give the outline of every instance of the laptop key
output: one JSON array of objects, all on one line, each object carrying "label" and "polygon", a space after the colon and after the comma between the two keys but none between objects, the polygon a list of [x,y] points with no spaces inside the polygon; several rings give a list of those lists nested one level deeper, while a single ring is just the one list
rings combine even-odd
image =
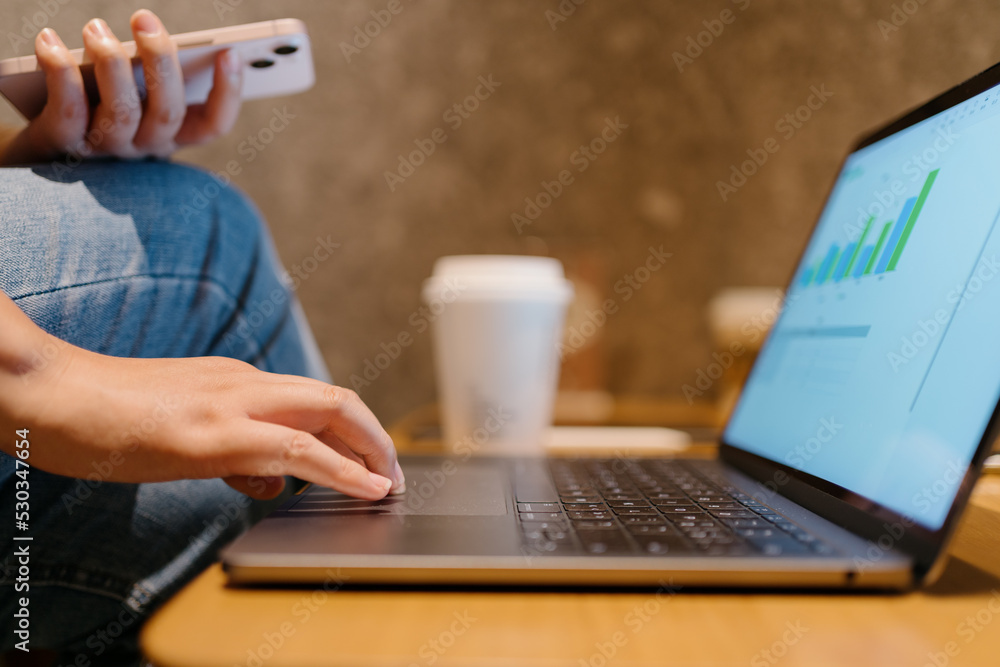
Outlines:
[{"label": "laptop key", "polygon": [[682,493],[678,492],[664,492],[660,493],[649,494],[649,498],[652,500],[662,499],[664,500],[669,499],[673,499],[688,500],[688,496]]},{"label": "laptop key", "polygon": [[573,510],[567,512],[570,519],[577,520],[581,519],[585,520],[590,519],[594,519],[613,520],[615,516],[608,511],[599,511],[595,510],[585,511],[571,511]]},{"label": "laptop key", "polygon": [[518,515],[522,521],[557,521],[563,517],[562,513],[548,512],[522,512]]},{"label": "laptop key", "polygon": [[558,512],[563,508],[557,503],[527,503],[517,502],[517,508],[519,512]]},{"label": "laptop key", "polygon": [[692,500],[686,497],[680,498],[655,498],[651,499],[652,504],[656,506],[687,505],[692,505]]},{"label": "laptop key", "polygon": [[590,553],[597,555],[601,554],[618,555],[632,553],[632,546],[622,537],[615,536],[614,534],[598,534],[592,535],[586,535],[580,534],[581,541],[585,550]]},{"label": "laptop key", "polygon": [[747,519],[754,518],[756,515],[748,510],[709,510],[710,514],[721,519]]},{"label": "laptop key", "polygon": [[573,503],[571,504],[566,504],[565,509],[568,511],[600,511],[604,512],[608,511],[608,507],[602,503]]},{"label": "laptop key", "polygon": [[720,524],[709,518],[701,518],[697,516],[690,516],[670,517],[674,525],[683,528],[707,528],[716,527]]},{"label": "laptop key", "polygon": [[727,525],[735,529],[740,528],[773,528],[773,524],[763,519],[732,519],[725,522]]},{"label": "laptop key", "polygon": [[662,522],[660,523],[626,523],[626,529],[631,535],[652,534],[677,534],[676,530],[668,524]]},{"label": "laptop key", "polygon": [[658,535],[633,535],[634,539],[638,542],[643,551],[650,554],[665,554],[679,552],[692,552],[691,548],[683,539],[678,536],[666,534]]},{"label": "laptop key", "polygon": [[624,508],[612,508],[612,511],[621,516],[646,515],[659,516],[659,513],[655,507],[626,507]]},{"label": "laptop key", "polygon": [[743,539],[757,548],[764,554],[770,556],[787,555],[808,554],[810,551],[809,547],[787,536],[771,537],[748,536]]},{"label": "laptop key", "polygon": [[617,522],[610,520],[579,520],[573,522],[574,527],[579,530],[585,531],[596,530],[616,530],[618,526]]},{"label": "laptop key", "polygon": [[706,495],[702,494],[700,495],[696,494],[691,496],[691,500],[697,503],[728,503],[732,502],[732,499],[726,496],[716,495]]},{"label": "laptop key", "polygon": [[598,495],[589,495],[585,496],[565,496],[560,498],[561,502],[566,505],[573,504],[587,504],[602,503],[602,497]]},{"label": "laptop key", "polygon": [[649,514],[645,515],[635,515],[619,516],[620,521],[625,525],[641,525],[666,524],[666,520],[661,515],[655,514]]},{"label": "laptop key", "polygon": [[665,515],[704,515],[704,510],[694,505],[678,505],[676,506],[659,506],[657,509]]},{"label": "laptop key", "polygon": [[637,500],[616,500],[608,499],[607,503],[610,507],[615,508],[644,507],[650,507],[649,503],[643,499]]},{"label": "laptop key", "polygon": [[778,536],[785,536],[779,531],[772,528],[743,528],[741,529],[736,529],[735,533],[743,537],[771,538]]}]

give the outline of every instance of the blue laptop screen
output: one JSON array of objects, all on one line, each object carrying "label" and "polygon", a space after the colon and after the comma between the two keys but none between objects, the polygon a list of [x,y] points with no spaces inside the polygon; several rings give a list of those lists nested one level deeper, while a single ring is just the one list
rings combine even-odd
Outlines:
[{"label": "blue laptop screen", "polygon": [[853,153],[846,162],[787,293],[784,309],[756,364],[724,434],[726,443],[816,476],[865,497],[934,530],[941,527],[1000,396],[1000,87],[996,87]]}]

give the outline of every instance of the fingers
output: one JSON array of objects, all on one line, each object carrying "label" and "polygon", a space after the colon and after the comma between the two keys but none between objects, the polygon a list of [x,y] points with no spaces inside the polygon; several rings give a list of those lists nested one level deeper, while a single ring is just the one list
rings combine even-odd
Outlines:
[{"label": "fingers", "polygon": [[147,95],[145,107],[132,143],[139,153],[167,157],[175,148],[174,139],[183,122],[186,110],[183,78],[177,54],[177,48],[159,19],[151,11],[143,9],[132,15],[131,24],[137,47],[137,54],[141,59]]},{"label": "fingers", "polygon": [[396,451],[392,441],[375,416],[354,391],[312,380],[277,383],[262,391],[256,391],[254,409],[248,414],[251,418],[279,423],[314,434],[329,435],[360,457],[369,469],[393,481],[395,491],[406,482],[398,465]]},{"label": "fingers", "polygon": [[94,19],[87,24],[83,31],[84,47],[87,55],[94,64],[95,77],[100,97],[100,101],[93,114],[90,131],[87,136],[89,144],[97,151],[123,157],[132,157],[138,154],[133,145],[133,140],[138,129],[142,113],[139,95],[135,82],[130,61],[123,47],[102,19]]},{"label": "fingers", "polygon": [[31,122],[29,129],[31,141],[39,152],[53,154],[65,153],[81,148],[89,117],[89,110],[82,76],[78,67],[63,42],[53,30],[46,28],[40,32],[35,41],[36,56],[40,67],[46,76],[47,101],[40,115]]},{"label": "fingers", "polygon": [[190,107],[175,141],[179,145],[201,144],[224,135],[232,129],[240,110],[242,89],[242,63],[237,52],[230,49],[219,53],[216,57],[213,79],[213,86],[204,105]]},{"label": "fingers", "polygon": [[367,469],[359,463],[341,455],[310,434],[277,424],[247,420],[231,436],[229,450],[222,456],[226,461],[225,467],[231,476],[240,475],[272,476],[290,475],[361,498],[375,500],[385,497],[391,486],[390,480]]}]

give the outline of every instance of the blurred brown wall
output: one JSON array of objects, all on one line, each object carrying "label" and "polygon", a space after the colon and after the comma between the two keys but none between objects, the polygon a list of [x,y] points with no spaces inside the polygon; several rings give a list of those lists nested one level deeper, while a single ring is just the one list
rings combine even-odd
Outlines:
[{"label": "blurred brown wall", "polygon": [[[419,331],[420,284],[439,254],[548,252],[565,260],[620,305],[602,329],[605,368],[596,374],[616,393],[677,395],[711,359],[703,306],[723,286],[782,284],[791,269],[850,139],[995,62],[1000,56],[1000,6],[987,0],[831,1],[754,0],[698,2],[571,0],[517,1],[401,0],[402,10],[348,62],[342,48],[389,0],[311,1],[218,0],[214,2],[6,0],[0,7],[0,58],[31,52],[8,36],[45,7],[60,6],[46,22],[72,47],[80,45],[79,29],[90,16],[103,16],[122,37],[131,11],[145,5],[160,14],[171,31],[180,32],[288,16],[306,20],[314,39],[318,84],[306,95],[248,103],[233,134],[209,146],[181,152],[177,157],[219,171],[232,159],[242,163],[236,183],[252,195],[270,221],[282,258],[290,267],[311,254],[320,236],[342,245],[301,284],[300,295],[335,378],[343,385],[404,331],[416,339],[360,394],[386,422],[434,398],[429,333]],[[723,202],[716,183],[772,136],[781,148],[740,188]],[[414,173],[390,191],[384,173],[440,126],[448,138]],[[520,234],[510,218],[567,169],[574,179]],[[673,254],[628,300],[612,286],[645,262],[651,246]],[[284,108],[295,117],[252,162],[238,147]],[[792,136],[780,120],[806,102],[814,87],[833,94]],[[593,162],[573,153],[599,135],[609,119],[628,125]],[[476,91],[482,78],[500,83],[458,126],[446,111]],[[691,40],[707,44],[678,65]],[[16,119],[4,108],[0,120]]]}]

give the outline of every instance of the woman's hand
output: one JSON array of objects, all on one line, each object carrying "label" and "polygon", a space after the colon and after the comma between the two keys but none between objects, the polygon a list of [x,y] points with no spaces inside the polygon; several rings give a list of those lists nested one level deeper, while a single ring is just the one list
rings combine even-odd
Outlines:
[{"label": "woman's hand", "polygon": [[242,64],[234,50],[222,51],[216,58],[213,87],[205,104],[186,106],[183,80],[175,45],[160,21],[152,12],[142,9],[131,16],[131,25],[147,88],[146,100],[140,98],[133,76],[131,64],[120,42],[101,19],[92,19],[83,30],[84,47],[88,58],[93,63],[100,100],[95,107],[87,97],[80,69],[57,34],[47,27],[35,39],[36,56],[46,78],[47,102],[41,113],[11,141],[0,157],[0,162],[11,164],[54,159],[67,153],[82,157],[105,156],[136,158],[149,156],[166,157],[182,146],[203,143],[227,133],[233,126],[241,105]]},{"label": "woman's hand", "polygon": [[[30,429],[31,465],[55,474],[117,482],[145,482],[221,477],[239,491],[258,498],[270,498],[282,491],[284,475],[291,475],[365,499],[378,499],[406,488],[393,443],[376,418],[354,392],[311,379],[263,372],[241,361],[225,358],[139,359],[104,356],[71,345],[39,330],[11,301],[0,292],[0,317],[6,329],[0,331],[0,427],[6,433]],[[1,438],[0,449],[14,456],[11,438]]]}]

